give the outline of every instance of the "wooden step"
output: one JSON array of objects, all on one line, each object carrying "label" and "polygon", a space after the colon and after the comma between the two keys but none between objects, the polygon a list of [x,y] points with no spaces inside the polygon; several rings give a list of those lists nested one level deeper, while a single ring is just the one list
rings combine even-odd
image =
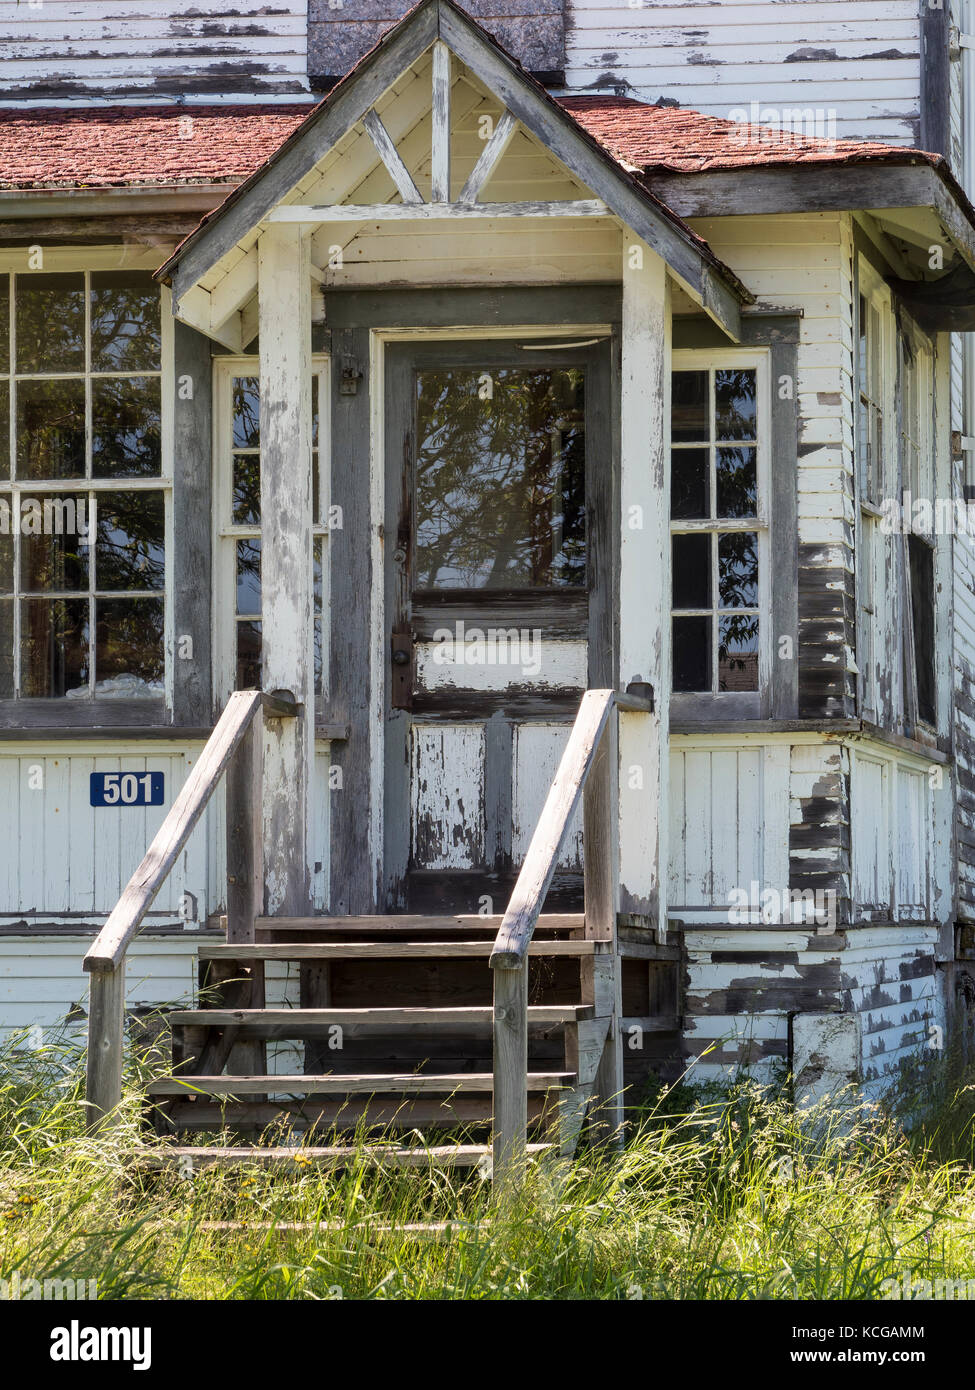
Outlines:
[{"label": "wooden step", "polygon": [[[501,915],[438,915],[392,914],[381,916],[259,917],[255,919],[256,931],[274,934],[317,932],[323,933],[392,935],[405,932],[444,934],[455,932],[489,933],[496,936],[503,919]],[[541,914],[538,919],[535,932],[558,931],[585,933],[585,917],[583,913],[571,914]]]},{"label": "wooden step", "polygon": [[[257,959],[272,960],[416,959],[424,958],[445,959],[489,958],[493,949],[493,941],[445,941],[423,942],[385,942],[271,943],[213,944],[201,942],[197,948],[200,960],[216,959],[245,960]],[[587,957],[609,953],[612,949],[612,943],[587,940],[557,941],[546,940],[531,942],[530,955],[537,957]]]},{"label": "wooden step", "polygon": [[[349,1134],[361,1128],[380,1131],[384,1137],[390,1130],[411,1132],[474,1126],[489,1131],[493,1117],[493,1097],[491,1093],[454,1093],[447,1095],[432,1093],[408,1096],[397,1095],[321,1096],[285,1098],[269,1101],[245,1097],[233,1098],[190,1094],[151,1098],[152,1103],[166,1108],[154,1114],[159,1133],[201,1132],[210,1134],[230,1128],[237,1133],[263,1134],[269,1126],[290,1122],[297,1131],[339,1132]],[[532,1093],[527,1098],[528,1123],[532,1126],[543,1123],[550,1109],[550,1097],[562,1097],[563,1091]]]},{"label": "wooden step", "polygon": [[[312,1036],[338,1026],[346,1028],[405,1026],[445,1026],[460,1027],[492,1024],[494,1009],[490,1006],[465,1007],[347,1008],[308,1008],[220,1009],[174,1010],[166,1017],[172,1025],[189,1025],[213,1027],[234,1027],[253,1036],[297,1037]],[[528,1006],[529,1025],[548,1026],[572,1024],[592,1018],[595,1013],[593,1004]]]},{"label": "wooden step", "polygon": [[[191,1094],[244,1096],[270,1094],[303,1094],[344,1095],[348,1094],[489,1093],[493,1090],[493,1074],[489,1072],[471,1073],[360,1073],[356,1074],[219,1076],[195,1075],[161,1078],[148,1083],[148,1095],[184,1096]],[[530,1073],[527,1078],[527,1090],[536,1092],[558,1090],[573,1085],[576,1074],[569,1072]]]},{"label": "wooden step", "polygon": [[[301,1169],[307,1167],[333,1170],[359,1164],[376,1167],[474,1167],[483,1161],[490,1162],[491,1150],[487,1145],[465,1144],[409,1147],[377,1144],[358,1146],[231,1147],[203,1146],[179,1146],[131,1151],[124,1158],[135,1166],[156,1170],[185,1167],[188,1160],[194,1168],[244,1165],[265,1168]],[[534,1158],[555,1148],[551,1144],[533,1143],[527,1145],[527,1153]]]}]

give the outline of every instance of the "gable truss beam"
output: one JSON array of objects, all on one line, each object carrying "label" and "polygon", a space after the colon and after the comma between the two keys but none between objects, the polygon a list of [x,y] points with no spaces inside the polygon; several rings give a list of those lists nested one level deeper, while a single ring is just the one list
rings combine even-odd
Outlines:
[{"label": "gable truss beam", "polygon": [[459,202],[471,204],[476,202],[481,191],[488,181],[505,151],[516,130],[517,122],[510,112],[505,110],[487,141],[485,147],[474,166],[459,195]]},{"label": "gable truss beam", "polygon": [[451,68],[450,51],[444,43],[438,40],[433,46],[432,63],[432,130],[431,201],[435,203],[448,203],[450,199],[450,104]]},{"label": "gable truss beam", "polygon": [[441,202],[363,205],[336,204],[320,206],[297,204],[279,206],[268,213],[266,221],[271,224],[322,224],[342,222],[407,221],[423,221],[443,219],[481,219],[505,217],[537,218],[604,217],[612,214],[602,199],[569,201],[494,203]]},{"label": "gable truss beam", "polygon": [[[428,50],[438,36],[438,10],[434,7],[417,13],[413,22],[390,37],[363,66],[354,82],[343,83],[333,98],[286,142],[266,172],[253,176],[227,200],[218,222],[183,252],[172,269],[172,286],[177,300],[242,239],[298,184],[307,172],[307,143],[312,136],[320,149],[331,148],[354,127],[397,78]],[[157,273],[165,275],[168,266]]]},{"label": "gable truss beam", "polygon": [[393,140],[377,113],[372,109],[363,116],[363,124],[375,148],[405,203],[421,203],[423,199]]},{"label": "gable truss beam", "polygon": [[709,266],[687,232],[667,220],[665,209],[655,213],[642,190],[613,171],[594,142],[582,137],[571,118],[525,84],[514,63],[500,51],[481,42],[474,25],[460,12],[445,6],[439,7],[439,34],[457,58],[503,102],[505,107],[595,194],[604,199],[631,230],[665,260],[677,278],[730,338],[741,341],[740,294],[727,282],[718,265]]}]

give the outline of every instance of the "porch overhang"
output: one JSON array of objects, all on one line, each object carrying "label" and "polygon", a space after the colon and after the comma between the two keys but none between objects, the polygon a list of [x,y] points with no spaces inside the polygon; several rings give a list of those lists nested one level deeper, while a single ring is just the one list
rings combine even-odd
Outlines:
[{"label": "porch overhang", "polygon": [[[244,182],[188,237],[157,274],[172,286],[175,315],[229,346],[242,348],[241,327],[230,322],[255,292],[257,280],[256,233],[277,223],[298,224],[308,230],[335,223],[403,221],[446,222],[455,219],[525,219],[605,218],[620,224],[662,258],[673,278],[732,341],[739,341],[741,308],[755,300],[734,274],[684,222],[647,190],[489,36],[449,0],[422,0],[334,89],[255,174]],[[384,93],[431,49],[433,53],[433,170],[430,202],[423,202],[374,106]],[[320,160],[361,123],[391,177],[401,201],[353,206],[340,200],[315,205],[300,201],[299,185]],[[480,202],[479,195],[508,138],[518,124],[594,196],[548,202]],[[449,54],[458,60],[503,106],[503,115],[458,198],[449,199]]]},{"label": "porch overhang", "polygon": [[[847,211],[872,222],[884,256],[899,273],[888,276],[888,282],[925,332],[975,332],[975,210],[941,158],[923,157],[906,150],[903,154],[817,167],[808,163],[756,168],[718,169],[686,174],[647,173],[646,184],[685,218]],[[932,273],[930,256],[940,246],[944,265]]]}]

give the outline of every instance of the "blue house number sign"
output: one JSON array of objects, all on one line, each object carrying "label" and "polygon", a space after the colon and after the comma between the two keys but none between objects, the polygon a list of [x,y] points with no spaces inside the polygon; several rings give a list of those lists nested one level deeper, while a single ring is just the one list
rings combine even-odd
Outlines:
[{"label": "blue house number sign", "polygon": [[90,773],[90,804],[94,807],[163,805],[164,801],[164,772],[132,773]]}]

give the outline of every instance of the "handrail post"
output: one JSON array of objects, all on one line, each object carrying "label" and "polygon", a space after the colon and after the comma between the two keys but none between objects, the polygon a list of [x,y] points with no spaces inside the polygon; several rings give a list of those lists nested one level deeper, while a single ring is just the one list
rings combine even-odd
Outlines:
[{"label": "handrail post", "polygon": [[[86,1099],[89,1110],[89,1129],[102,1126],[120,1103],[124,1030],[124,967],[127,948],[192,833],[225,770],[262,706],[274,718],[296,717],[296,703],[277,694],[268,695],[258,691],[233,692],[193,768],[116,905],[85,957],[82,968],[91,975],[89,1012]],[[254,735],[248,765],[253,768],[264,740]],[[249,911],[252,932],[254,896],[250,896],[238,906],[245,920]],[[255,869],[246,891],[252,895],[258,874],[263,879],[263,872],[252,853]],[[249,846],[259,829],[252,817],[246,834]]]},{"label": "handrail post", "polygon": [[594,1006],[596,1021],[605,1023],[605,1039],[593,1084],[591,1134],[618,1139],[622,1134],[622,1101],[623,1083],[620,993],[621,973],[617,944],[619,897],[619,705],[614,697],[614,708],[602,734],[583,793],[584,823],[584,875],[585,937],[613,944],[612,952],[580,961],[582,1001]]},{"label": "handrail post", "polygon": [[255,940],[255,918],[264,913],[263,776],[264,768],[264,709],[258,707],[227,769],[226,805],[227,881],[227,943],[247,943]]},{"label": "handrail post", "polygon": [[87,1129],[91,1132],[111,1125],[117,1121],[122,1092],[122,1071],[124,1030],[125,959],[111,972],[90,974],[86,1076]]},{"label": "handrail post", "polygon": [[527,986],[528,962],[526,957],[517,968],[494,968],[493,1093],[494,1128],[493,1133],[493,1178],[496,1191],[502,1193],[519,1188],[524,1175],[527,1149],[527,1085],[528,1063]]}]

